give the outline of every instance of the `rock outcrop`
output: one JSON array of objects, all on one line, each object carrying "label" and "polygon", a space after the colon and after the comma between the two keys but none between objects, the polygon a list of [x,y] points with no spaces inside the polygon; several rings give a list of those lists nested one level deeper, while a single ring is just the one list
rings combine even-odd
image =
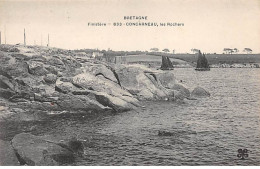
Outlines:
[{"label": "rock outcrop", "polygon": [[[12,112],[12,106],[25,110],[25,114],[30,112],[47,111],[65,111],[69,112],[70,110],[84,112],[93,111],[97,112],[106,111],[127,111],[139,106],[139,101],[131,94],[126,90],[122,88],[113,68],[104,62],[96,61],[88,59],[81,63],[76,60],[73,56],[73,54],[64,50],[50,48],[36,47],[27,47],[19,46],[19,49],[15,50],[5,50],[13,47],[10,45],[3,45],[0,52],[1,57],[0,60],[2,64],[0,71],[0,94],[1,99],[5,104],[11,108],[7,110]],[[15,113],[8,113],[14,115],[18,115]],[[86,90],[90,90],[90,92],[86,92]],[[45,114],[49,113],[41,113]]]},{"label": "rock outcrop", "polygon": [[27,133],[21,133],[17,135],[12,139],[12,145],[19,158],[19,160],[22,165],[39,166],[43,165],[46,166],[51,165],[51,166],[55,165],[59,165],[67,163],[73,163],[76,157],[76,153],[80,151],[82,152],[84,148],[82,144],[78,141],[74,140],[72,140],[67,143],[62,143],[52,140],[47,139],[43,137],[35,136],[31,134]]},{"label": "rock outcrop", "polygon": [[165,76],[162,71],[151,71],[153,70],[147,68],[140,65],[123,66],[121,65],[122,66],[117,66],[115,67],[115,71],[117,74],[122,87],[123,87],[133,95],[137,97],[138,99],[143,100],[163,100],[166,98],[173,98],[174,94],[173,90],[169,88],[173,86],[175,82],[173,73],[167,72]]},{"label": "rock outcrop", "polygon": [[[18,46],[16,50],[10,50],[15,47],[11,45],[1,45],[0,58],[1,65],[0,70],[0,100],[7,106],[12,115],[12,119],[18,119],[18,113],[12,113],[13,108],[23,110],[22,120],[26,117],[34,117],[38,119],[39,115],[43,116],[49,113],[50,111],[54,112],[64,111],[68,112],[72,111],[85,112],[93,111],[98,112],[112,111],[119,112],[130,110],[140,106],[140,100],[176,100],[186,98],[190,96],[189,90],[182,86],[176,83],[175,77],[172,71],[153,70],[141,65],[116,65],[86,58],[83,63],[73,57],[76,55],[73,52],[59,49],[31,46],[30,47]],[[37,116],[32,115],[37,112]]]},{"label": "rock outcrop", "polygon": [[15,153],[15,152],[12,147],[10,143],[11,142],[0,140],[0,166],[16,166],[20,165],[20,164]]}]

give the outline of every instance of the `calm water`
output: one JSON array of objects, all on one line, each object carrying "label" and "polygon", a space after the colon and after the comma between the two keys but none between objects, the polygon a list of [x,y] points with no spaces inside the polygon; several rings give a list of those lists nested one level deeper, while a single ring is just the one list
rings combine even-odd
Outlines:
[{"label": "calm water", "polygon": [[[75,136],[80,139],[85,141],[85,157],[76,160],[78,161],[73,165],[260,165],[260,112],[259,108],[260,102],[260,87],[259,83],[260,69],[213,69],[207,72],[197,72],[192,69],[175,69],[174,71],[177,78],[182,80],[189,90],[197,86],[200,86],[206,89],[211,93],[211,97],[195,100],[186,100],[183,102],[143,102],[144,107],[137,110],[118,114],[94,115],[90,116],[74,115],[55,117],[50,120],[36,123],[29,123],[13,126],[13,130],[17,129],[25,131],[29,128],[33,134],[42,135],[51,135],[59,137],[66,137]],[[248,159],[242,160],[237,159],[237,150],[240,148],[246,148],[250,151]],[[173,136],[158,136],[158,130],[170,131],[176,134]]]}]

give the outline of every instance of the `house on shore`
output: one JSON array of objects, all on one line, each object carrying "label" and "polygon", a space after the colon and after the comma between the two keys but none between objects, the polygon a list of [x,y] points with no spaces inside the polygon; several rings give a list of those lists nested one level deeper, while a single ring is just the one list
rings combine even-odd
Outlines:
[{"label": "house on shore", "polygon": [[105,55],[101,52],[93,52],[92,54],[92,58],[99,58],[104,56]]}]

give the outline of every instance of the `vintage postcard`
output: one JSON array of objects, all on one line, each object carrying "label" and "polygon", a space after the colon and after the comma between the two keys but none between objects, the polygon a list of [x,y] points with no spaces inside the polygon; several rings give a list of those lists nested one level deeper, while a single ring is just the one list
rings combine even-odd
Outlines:
[{"label": "vintage postcard", "polygon": [[260,21],[260,0],[105,0],[0,0],[0,166],[239,166],[260,166]]}]

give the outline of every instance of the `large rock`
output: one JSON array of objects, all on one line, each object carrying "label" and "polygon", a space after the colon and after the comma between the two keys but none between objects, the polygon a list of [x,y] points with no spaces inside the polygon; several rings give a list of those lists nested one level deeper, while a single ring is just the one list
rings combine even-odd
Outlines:
[{"label": "large rock", "polygon": [[109,110],[109,108],[105,106],[94,100],[92,100],[86,96],[84,95],[80,95],[64,94],[60,94],[59,99],[56,103],[62,110],[90,110],[100,112],[105,110]]},{"label": "large rock", "polygon": [[54,66],[49,65],[45,65],[45,69],[51,73],[57,75],[58,75],[58,68],[57,68]]},{"label": "large rock", "polygon": [[[75,86],[79,86],[79,87],[97,92],[96,95],[99,97],[96,97],[98,101],[102,104],[107,106],[110,105],[109,107],[117,107],[117,106],[121,107],[120,110],[123,109],[129,109],[129,104],[137,105],[138,104],[138,100],[133,97],[129,92],[123,89],[122,89],[120,85],[102,76],[101,77],[97,76],[97,77],[89,73],[83,73],[73,77],[73,82],[72,82]],[[105,103],[108,101],[108,100],[114,104]]]},{"label": "large rock", "polygon": [[0,166],[16,166],[20,165],[20,164],[10,143],[10,142],[5,141],[1,140],[0,141]]},{"label": "large rock", "polygon": [[2,75],[0,75],[0,88],[6,89],[10,88],[8,89],[14,90],[14,86],[8,78]]},{"label": "large rock", "polygon": [[170,82],[172,78],[173,81],[172,73],[171,75],[169,74],[164,76],[162,72],[160,71],[154,72],[147,68],[145,68],[141,66],[135,66],[137,65],[133,66],[118,66],[115,70],[118,76],[121,86],[126,89],[132,94],[136,96],[138,99],[143,100],[164,100],[165,98],[172,97],[172,92],[169,92],[170,89],[166,89],[170,87],[174,84],[174,81]]},{"label": "large rock", "polygon": [[4,89],[0,88],[0,97],[7,99],[8,99],[14,96],[15,94],[15,92],[9,89]]},{"label": "large rock", "polygon": [[126,111],[133,109],[134,109],[134,105],[137,105],[137,102],[136,104],[132,104],[124,100],[117,97],[112,96],[105,93],[98,92],[94,95],[96,96],[96,100],[103,105],[106,106],[110,107],[117,112],[121,112]]},{"label": "large rock", "polygon": [[34,61],[29,61],[27,62],[28,66],[28,71],[29,73],[34,75],[41,76],[45,75],[49,73],[48,70],[47,71],[44,67],[44,64],[40,62]]},{"label": "large rock", "polygon": [[110,108],[117,112],[127,111],[132,109],[137,106],[138,107],[140,106],[139,101],[131,97],[124,96],[124,99],[122,99],[118,97],[112,96],[108,94],[103,92],[99,92],[91,90],[86,89],[84,90],[80,90],[71,92],[75,95],[84,95],[93,100],[95,100],[101,104]]},{"label": "large rock", "polygon": [[209,97],[210,95],[210,93],[204,89],[200,87],[197,87],[192,91],[191,96],[196,97]]},{"label": "large rock", "polygon": [[0,61],[1,62],[0,73],[1,74],[7,77],[7,76],[14,77],[12,78],[17,77],[26,77],[28,74],[28,64],[25,62],[21,61],[17,61],[13,58],[9,59],[13,62],[9,63],[5,63],[5,64]]},{"label": "large rock", "polygon": [[58,67],[63,67],[64,65],[64,64],[60,58],[56,56],[51,57],[49,60],[48,60],[50,64],[50,65]]},{"label": "large rock", "polygon": [[173,89],[180,92],[180,93],[186,97],[190,97],[190,91],[186,88],[183,86],[179,84],[175,84],[172,88]]},{"label": "large rock", "polygon": [[156,74],[157,79],[161,84],[162,86],[166,88],[171,89],[173,88],[176,82],[175,76],[174,76],[173,72],[172,72],[168,71],[170,72],[165,72]]},{"label": "large rock", "polygon": [[16,135],[12,140],[12,145],[14,149],[19,156],[22,163],[33,166],[36,165],[36,166],[45,165],[43,166],[50,165],[58,165],[66,163],[72,162],[76,159],[72,151],[61,146],[53,142],[46,140],[43,139],[37,136],[32,135],[28,133],[23,133]]},{"label": "large rock", "polygon": [[46,83],[51,84],[55,83],[57,78],[58,77],[54,74],[48,74],[43,77],[45,78],[43,78]]},{"label": "large rock", "polygon": [[119,65],[121,66],[117,66],[115,70],[118,76],[121,86],[122,86],[127,89],[130,93],[135,94],[139,93],[140,91],[139,87],[139,82],[137,78],[137,74],[138,76],[141,72],[141,70],[140,69],[136,69],[132,67],[126,67]]},{"label": "large rock", "polygon": [[51,95],[42,95],[38,93],[35,93],[33,99],[35,101],[32,101],[18,102],[18,106],[22,108],[23,109],[28,109],[46,111],[66,111],[75,110],[91,111],[100,112],[108,110],[110,110],[111,109],[99,103],[98,101],[90,99],[87,95],[74,95],[71,93],[65,94],[56,92]]},{"label": "large rock", "polygon": [[11,111],[9,107],[7,106],[9,105],[4,105],[6,106],[0,106],[0,122],[3,121],[7,120],[5,119],[11,119],[9,118],[15,114],[15,112]]},{"label": "large rock", "polygon": [[14,95],[14,93],[21,93],[21,89],[25,89],[26,88],[18,79],[14,79],[10,77],[9,78],[5,76],[1,75],[0,76],[0,84],[1,94],[2,92],[1,97],[7,98],[11,98],[8,96]]},{"label": "large rock", "polygon": [[[31,111],[32,107],[28,104],[27,108],[22,108],[24,109],[18,108],[7,108],[1,112],[0,117],[0,122],[3,121],[15,121],[19,122],[24,121],[36,121],[41,120],[46,118],[46,116],[47,112],[45,110],[43,111],[36,109],[38,110]],[[1,110],[1,106],[0,105],[0,110]]]},{"label": "large rock", "polygon": [[154,73],[141,73],[136,76],[137,82],[138,80],[137,89],[141,91],[136,95],[142,100],[163,100],[169,96],[168,94],[169,94],[168,90],[159,84],[158,83],[156,76]]},{"label": "large rock", "polygon": [[90,66],[86,67],[86,71],[90,72],[96,76],[103,76],[103,77],[112,81],[116,83],[118,83],[118,82],[114,74],[111,70],[112,69],[106,68],[108,67],[102,64],[91,64],[93,65],[88,65]]},{"label": "large rock", "polygon": [[77,90],[79,89],[70,82],[71,80],[68,78],[58,78],[56,82],[55,89],[57,91],[65,94],[73,91]]}]

